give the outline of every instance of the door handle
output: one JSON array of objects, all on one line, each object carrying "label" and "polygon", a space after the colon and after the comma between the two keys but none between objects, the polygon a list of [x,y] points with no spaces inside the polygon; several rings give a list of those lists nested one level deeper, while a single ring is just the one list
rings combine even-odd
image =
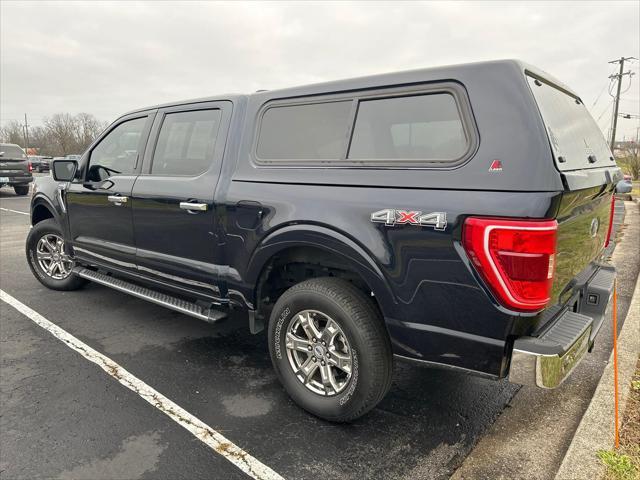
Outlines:
[{"label": "door handle", "polygon": [[128,198],[127,196],[113,195],[109,195],[107,198],[109,202],[114,203],[114,205],[119,206],[123,204],[128,202]]},{"label": "door handle", "polygon": [[180,203],[180,208],[184,210],[195,212],[196,211],[206,211],[207,209],[207,205],[208,204],[204,203],[181,202]]}]

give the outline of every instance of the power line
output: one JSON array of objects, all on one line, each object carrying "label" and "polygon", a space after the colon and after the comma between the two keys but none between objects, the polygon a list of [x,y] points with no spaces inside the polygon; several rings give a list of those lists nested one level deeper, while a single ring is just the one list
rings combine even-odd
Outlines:
[{"label": "power line", "polygon": [[598,123],[600,120],[603,116],[609,109],[610,105],[614,102],[614,99],[611,99],[605,107],[600,115],[598,116],[597,121]]},{"label": "power line", "polygon": [[635,74],[630,70],[624,73],[624,65],[625,61],[635,59],[635,57],[622,57],[618,60],[609,61],[610,64],[619,64],[620,66],[619,73],[615,75],[610,75],[609,78],[617,80],[617,91],[614,103],[614,111],[612,121],[612,130],[610,147],[612,152],[614,149],[618,116],[619,103],[621,92],[622,77],[628,75],[630,79]]}]

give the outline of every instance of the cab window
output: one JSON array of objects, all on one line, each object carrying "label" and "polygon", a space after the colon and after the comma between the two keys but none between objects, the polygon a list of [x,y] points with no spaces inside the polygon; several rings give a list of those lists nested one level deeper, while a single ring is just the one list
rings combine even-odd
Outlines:
[{"label": "cab window", "polygon": [[86,180],[98,182],[114,176],[131,174],[135,172],[139,152],[141,145],[142,136],[148,117],[142,117],[121,123],[117,126],[106,136],[100,142],[92,151],[90,155],[89,166]]},{"label": "cab window", "polygon": [[151,174],[170,176],[194,176],[205,172],[211,165],[214,154],[215,144],[221,118],[221,110],[216,109],[171,113],[165,116],[158,138],[152,161]]}]

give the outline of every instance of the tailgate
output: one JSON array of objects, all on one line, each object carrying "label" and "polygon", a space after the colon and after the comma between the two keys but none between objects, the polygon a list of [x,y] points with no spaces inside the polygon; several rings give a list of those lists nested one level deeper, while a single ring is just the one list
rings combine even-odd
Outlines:
[{"label": "tailgate", "polygon": [[612,186],[606,185],[600,185],[564,193],[561,202],[557,217],[558,225],[558,233],[555,278],[552,297],[554,301],[576,276],[585,270],[592,261],[599,259],[603,252],[607,237],[609,227],[612,204]]},{"label": "tailgate", "polygon": [[2,176],[23,176],[29,174],[29,162],[25,160],[8,159],[0,157],[0,171],[2,174]]}]

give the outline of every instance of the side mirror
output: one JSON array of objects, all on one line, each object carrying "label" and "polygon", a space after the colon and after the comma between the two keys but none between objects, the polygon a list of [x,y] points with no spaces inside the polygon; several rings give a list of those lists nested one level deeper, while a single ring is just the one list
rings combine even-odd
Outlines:
[{"label": "side mirror", "polygon": [[72,181],[75,177],[76,172],[78,167],[77,161],[73,160],[54,160],[51,169],[53,178],[57,181],[67,182]]}]

